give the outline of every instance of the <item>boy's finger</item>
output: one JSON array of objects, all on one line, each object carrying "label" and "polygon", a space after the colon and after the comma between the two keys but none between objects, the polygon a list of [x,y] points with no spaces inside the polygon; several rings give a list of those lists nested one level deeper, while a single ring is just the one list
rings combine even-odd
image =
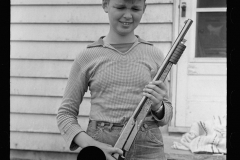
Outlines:
[{"label": "boy's finger", "polygon": [[158,94],[162,92],[159,90],[157,90],[145,88],[144,87],[143,92],[153,95],[154,97],[158,97]]},{"label": "boy's finger", "polygon": [[119,154],[122,155],[123,155],[123,151],[122,150],[118,148],[114,148],[114,152]]},{"label": "boy's finger", "polygon": [[153,81],[152,84],[157,85],[159,88],[166,89],[166,83],[162,81],[158,80],[160,81]]},{"label": "boy's finger", "polygon": [[152,81],[152,84],[159,85],[164,85],[165,83],[163,81],[159,80],[157,81]]},{"label": "boy's finger", "polygon": [[[122,150],[118,148],[114,148],[114,150],[112,156],[115,154],[119,154],[119,156],[123,157],[123,151]],[[125,157],[124,156],[124,158],[125,158]],[[114,157],[114,159],[115,159],[115,158]]]},{"label": "boy's finger", "polygon": [[150,99],[154,102],[158,102],[158,99],[156,98],[151,94],[144,92],[143,91],[143,95],[149,98]]},{"label": "boy's finger", "polygon": [[[154,91],[159,94],[160,93],[162,93],[162,91],[160,91],[165,89],[163,88],[162,88],[156,85],[148,85],[142,90],[150,93],[152,93]],[[153,90],[153,91],[152,92],[152,90]]]}]

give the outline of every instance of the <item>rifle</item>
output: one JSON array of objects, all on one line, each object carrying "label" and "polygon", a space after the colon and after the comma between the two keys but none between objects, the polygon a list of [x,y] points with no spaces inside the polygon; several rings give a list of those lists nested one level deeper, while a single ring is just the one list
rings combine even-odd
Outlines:
[{"label": "rifle", "polygon": [[[130,148],[135,138],[135,137],[139,130],[141,126],[151,107],[152,101],[145,96],[143,96],[143,97],[132,115],[124,127],[120,135],[120,136],[114,146],[114,147],[122,149],[125,154]],[[185,21],[185,24],[171,48],[164,60],[162,64],[157,73],[153,79],[153,81],[159,80],[164,81],[170,70],[173,64],[176,64],[184,51],[186,47],[184,44],[186,40],[185,41],[184,37],[191,25],[193,21],[189,19]],[[119,159],[119,154],[116,154],[116,153],[112,155],[115,159]]]}]

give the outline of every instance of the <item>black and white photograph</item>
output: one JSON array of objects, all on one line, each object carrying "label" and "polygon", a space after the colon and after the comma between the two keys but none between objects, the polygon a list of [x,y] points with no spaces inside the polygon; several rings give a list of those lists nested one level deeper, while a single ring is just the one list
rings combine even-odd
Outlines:
[{"label": "black and white photograph", "polygon": [[147,160],[226,160],[227,152],[227,0],[10,0],[10,160],[17,160]]}]

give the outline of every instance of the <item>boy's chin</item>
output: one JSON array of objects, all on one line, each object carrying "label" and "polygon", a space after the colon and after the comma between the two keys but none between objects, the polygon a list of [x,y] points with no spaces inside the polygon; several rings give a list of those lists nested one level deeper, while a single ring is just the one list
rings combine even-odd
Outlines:
[{"label": "boy's chin", "polygon": [[124,29],[122,29],[118,31],[118,34],[122,36],[126,36],[133,33],[134,30],[130,29],[132,30],[128,29],[130,30]]}]

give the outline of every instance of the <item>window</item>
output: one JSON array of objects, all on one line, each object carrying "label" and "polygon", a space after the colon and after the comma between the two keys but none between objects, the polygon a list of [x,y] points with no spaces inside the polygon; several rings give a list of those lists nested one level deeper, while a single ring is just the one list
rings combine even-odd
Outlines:
[{"label": "window", "polygon": [[217,58],[226,57],[226,34],[227,30],[226,25],[226,0],[198,0],[197,4],[196,23],[197,26],[196,31],[196,49],[195,56],[198,57],[205,57],[209,58],[212,57]]}]

